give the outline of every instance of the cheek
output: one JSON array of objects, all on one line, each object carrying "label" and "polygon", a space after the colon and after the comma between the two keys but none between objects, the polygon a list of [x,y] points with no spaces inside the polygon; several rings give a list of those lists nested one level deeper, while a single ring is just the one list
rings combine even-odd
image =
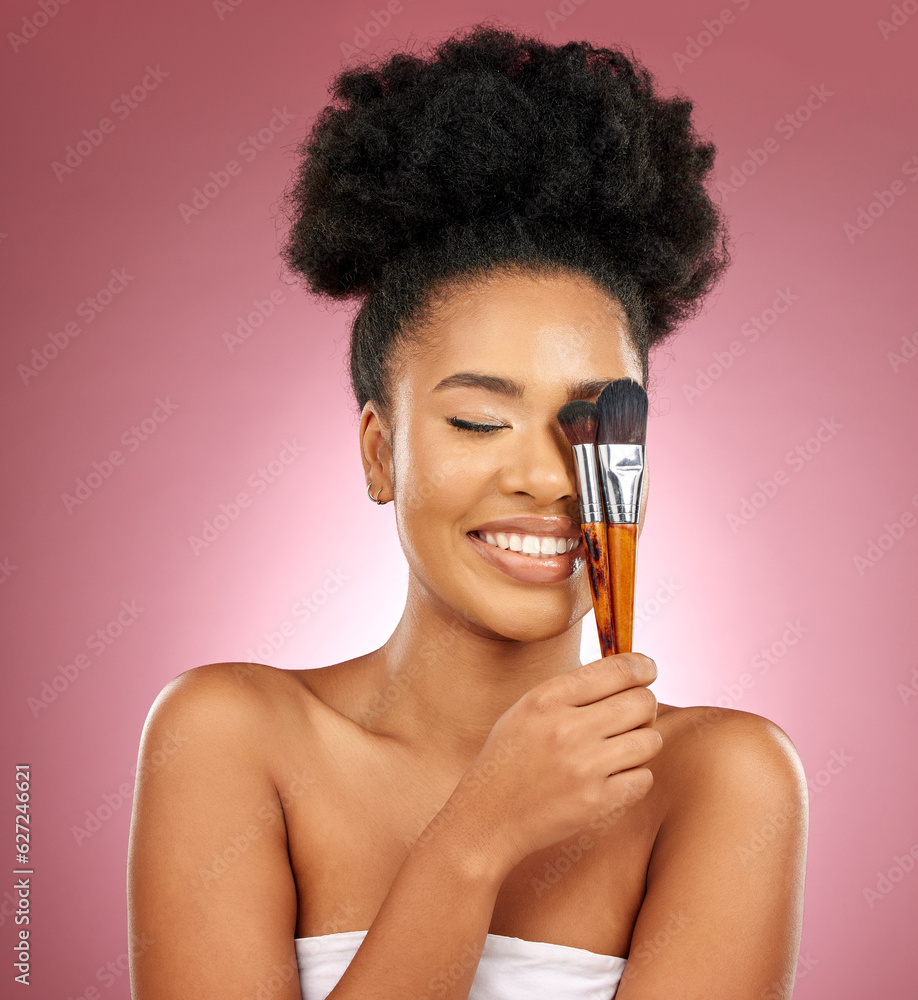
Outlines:
[{"label": "cheek", "polygon": [[412,548],[422,546],[424,537],[439,536],[442,544],[443,531],[455,530],[456,523],[466,521],[473,513],[476,502],[488,493],[488,483],[492,477],[479,449],[475,448],[459,434],[428,433],[427,435],[416,434],[399,443],[393,453],[396,507],[403,546],[410,542]]}]

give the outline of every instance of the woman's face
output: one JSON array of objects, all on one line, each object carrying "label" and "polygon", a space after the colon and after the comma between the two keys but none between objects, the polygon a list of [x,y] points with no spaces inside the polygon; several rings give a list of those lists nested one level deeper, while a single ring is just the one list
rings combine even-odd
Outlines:
[{"label": "woman's face", "polygon": [[591,608],[571,448],[557,420],[558,409],[571,399],[594,399],[609,380],[628,376],[641,382],[640,361],[628,337],[625,315],[616,301],[586,278],[571,274],[549,277],[496,272],[483,286],[455,286],[423,329],[419,342],[399,348],[391,380],[391,426],[370,402],[360,420],[364,462],[375,492],[394,499],[399,536],[419,595],[483,635],[528,641],[546,639],[566,631]]}]

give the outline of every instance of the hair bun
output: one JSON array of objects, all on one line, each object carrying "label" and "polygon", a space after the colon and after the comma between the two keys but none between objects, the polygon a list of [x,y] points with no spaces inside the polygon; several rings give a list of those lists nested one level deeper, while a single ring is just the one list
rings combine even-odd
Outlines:
[{"label": "hair bun", "polygon": [[291,225],[283,257],[315,293],[338,298],[367,295],[410,247],[418,254],[448,233],[474,226],[513,229],[538,242],[541,231],[562,228],[601,248],[609,268],[640,286],[651,323],[661,332],[684,314],[727,261],[719,213],[702,186],[713,164],[715,148],[694,135],[689,100],[656,96],[649,73],[622,52],[573,41],[560,47],[483,24],[441,43],[428,60],[400,52],[379,65],[347,68],[333,82],[334,103],[324,108],[297,152],[303,156],[285,198]]}]

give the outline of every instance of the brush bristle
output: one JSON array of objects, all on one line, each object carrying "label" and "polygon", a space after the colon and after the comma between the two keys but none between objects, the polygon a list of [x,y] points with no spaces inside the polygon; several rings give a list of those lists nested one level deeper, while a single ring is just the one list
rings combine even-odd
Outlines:
[{"label": "brush bristle", "polygon": [[597,405],[589,401],[581,400],[575,400],[564,405],[558,412],[557,417],[571,446],[594,443],[597,435],[598,417]]},{"label": "brush bristle", "polygon": [[648,398],[645,389],[636,381],[629,378],[615,380],[607,385],[598,398],[598,429],[597,442],[604,444],[630,444],[645,445],[648,408]]}]

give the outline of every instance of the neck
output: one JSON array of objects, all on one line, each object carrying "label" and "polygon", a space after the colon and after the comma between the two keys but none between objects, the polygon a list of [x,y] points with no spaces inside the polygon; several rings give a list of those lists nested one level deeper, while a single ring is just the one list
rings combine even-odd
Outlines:
[{"label": "neck", "polygon": [[388,642],[366,658],[372,710],[366,724],[375,732],[398,740],[436,766],[462,773],[482,748],[496,720],[526,692],[548,678],[580,666],[581,623],[550,639],[531,642],[507,639],[461,618],[451,609],[434,604],[411,583],[404,613]]}]

